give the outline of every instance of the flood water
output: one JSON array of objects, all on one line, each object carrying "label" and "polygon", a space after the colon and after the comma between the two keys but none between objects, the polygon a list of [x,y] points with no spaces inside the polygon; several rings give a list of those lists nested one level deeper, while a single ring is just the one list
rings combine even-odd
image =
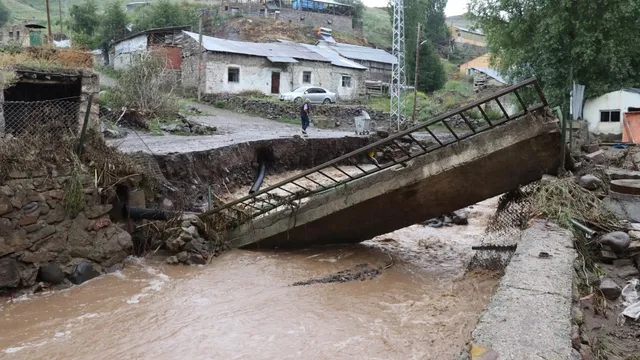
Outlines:
[{"label": "flood water", "polygon": [[[222,255],[206,266],[166,266],[160,258],[130,259],[122,272],[106,275],[64,291],[37,294],[16,299],[13,303],[4,298],[0,306],[0,358],[5,359],[415,359],[452,359],[462,350],[498,282],[496,274],[485,272],[464,273],[464,267],[472,255],[470,246],[478,242],[487,219],[495,207],[495,199],[473,207],[470,225],[434,229],[418,225],[356,245],[311,248],[295,251],[255,251],[233,250]],[[340,271],[362,269],[365,263],[369,269],[381,268],[379,275],[353,281],[290,286],[294,283],[327,276]]]}]

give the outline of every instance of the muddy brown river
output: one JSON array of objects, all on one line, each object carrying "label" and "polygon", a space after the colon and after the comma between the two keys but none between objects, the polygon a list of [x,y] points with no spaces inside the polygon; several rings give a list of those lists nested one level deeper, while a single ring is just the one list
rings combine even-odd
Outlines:
[{"label": "muddy brown river", "polygon": [[[495,199],[473,206],[469,225],[436,229],[417,225],[356,245],[312,248],[295,251],[252,251],[234,250],[224,254],[208,265],[195,267],[165,265],[161,258],[131,259],[123,271],[101,277],[67,290],[26,296],[14,300],[0,299],[0,359],[369,359],[453,359],[463,348],[498,282],[497,275],[487,272],[464,273],[464,266],[472,256],[470,246],[478,243],[487,219],[495,207]],[[380,272],[353,281],[320,283],[298,286],[292,284],[325,277],[339,272],[356,273],[363,269],[372,269]]]}]

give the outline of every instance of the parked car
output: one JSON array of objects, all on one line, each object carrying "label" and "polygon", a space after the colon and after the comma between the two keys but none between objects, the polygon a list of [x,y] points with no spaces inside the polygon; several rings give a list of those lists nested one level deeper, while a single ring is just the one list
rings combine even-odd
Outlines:
[{"label": "parked car", "polygon": [[328,104],[336,102],[336,94],[324,88],[309,86],[304,87],[300,87],[288,93],[284,93],[280,95],[280,101],[292,101],[298,103],[300,103],[308,98],[312,103],[319,104]]}]

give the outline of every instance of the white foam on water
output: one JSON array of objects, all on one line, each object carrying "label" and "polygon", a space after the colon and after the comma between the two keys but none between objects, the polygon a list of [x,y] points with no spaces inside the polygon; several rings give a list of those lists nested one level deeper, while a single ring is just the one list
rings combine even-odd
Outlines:
[{"label": "white foam on water", "polygon": [[113,272],[109,274],[109,275],[113,276],[122,280],[127,279],[127,276],[123,274],[120,270]]},{"label": "white foam on water", "polygon": [[13,347],[5,349],[3,352],[7,354],[17,353],[19,351],[27,347],[25,346],[22,346],[18,347]]}]

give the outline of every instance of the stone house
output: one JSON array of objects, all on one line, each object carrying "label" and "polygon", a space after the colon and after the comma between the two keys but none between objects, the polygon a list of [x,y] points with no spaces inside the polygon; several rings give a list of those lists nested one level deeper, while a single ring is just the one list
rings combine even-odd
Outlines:
[{"label": "stone house", "polygon": [[483,33],[454,25],[450,25],[449,29],[455,43],[466,44],[472,45],[480,47],[486,47],[486,37]]},{"label": "stone house", "polygon": [[393,55],[383,50],[370,47],[339,43],[321,40],[316,43],[317,47],[333,51],[342,57],[353,61],[368,68],[368,70],[365,75],[366,80],[380,82],[387,84],[391,83],[393,65],[397,60]]},{"label": "stone house", "polygon": [[586,100],[583,110],[583,117],[588,123],[589,131],[598,134],[611,134],[618,135],[622,133],[623,127],[622,117],[624,113],[635,111],[640,107],[640,89],[634,88],[625,88],[620,90],[608,93],[598,97]]},{"label": "stone house", "polygon": [[174,70],[179,70],[181,66],[181,49],[179,43],[183,35],[182,31],[190,28],[190,26],[177,26],[173,27],[151,29],[130,35],[122,39],[116,41],[110,46],[112,47],[111,62],[115,70],[123,70],[127,68],[144,54],[152,51],[157,53],[166,58],[167,69]]},{"label": "stone house", "polygon": [[36,24],[7,24],[2,27],[2,31],[0,33],[0,43],[3,45],[17,45],[23,47],[39,46],[45,44],[47,41],[46,37],[43,33],[44,26]]},{"label": "stone house", "polygon": [[[320,86],[336,93],[339,99],[348,100],[357,97],[363,86],[366,67],[334,54],[322,55],[322,49],[317,49],[313,46],[284,41],[276,43],[255,43],[235,41],[203,36],[203,44],[204,52],[202,62],[200,87],[204,94],[229,93],[235,94],[244,92],[255,91],[265,94],[279,94],[289,92],[301,86]],[[184,31],[187,36],[183,45],[182,86],[187,89],[198,88],[199,50],[199,34]]]}]

